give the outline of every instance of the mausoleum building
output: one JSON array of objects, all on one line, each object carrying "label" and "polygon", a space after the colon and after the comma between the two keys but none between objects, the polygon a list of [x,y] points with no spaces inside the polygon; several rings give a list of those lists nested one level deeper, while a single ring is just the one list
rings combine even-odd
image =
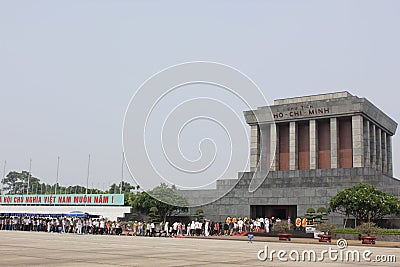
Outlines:
[{"label": "mausoleum building", "polygon": [[[202,207],[208,218],[215,220],[224,220],[227,216],[278,217],[285,219],[289,216],[293,218],[304,214],[307,208],[314,207],[327,206],[330,200],[339,191],[362,182],[370,183],[384,191],[400,197],[400,180],[393,178],[392,139],[397,127],[397,123],[366,99],[354,96],[347,92],[332,93],[275,100],[273,105],[245,111],[244,116],[251,129],[250,152],[250,172],[239,173],[239,179],[225,179],[217,181],[217,188],[212,190],[182,191],[191,204],[207,203],[223,189],[232,188],[225,196]],[[343,217],[332,213],[331,219],[334,223],[341,224]],[[254,177],[260,180],[255,190],[251,190]]]}]

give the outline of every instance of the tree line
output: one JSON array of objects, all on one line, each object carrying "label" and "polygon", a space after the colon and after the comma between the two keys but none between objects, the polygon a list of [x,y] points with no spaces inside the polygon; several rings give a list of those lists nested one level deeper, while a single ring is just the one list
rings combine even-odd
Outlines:
[{"label": "tree line", "polygon": [[[53,184],[48,184],[42,181],[38,178],[30,175],[30,173],[26,171],[16,172],[18,171],[11,171],[1,180],[2,184],[2,194],[55,194],[53,193],[62,194],[85,194],[86,192],[92,194],[105,194],[107,193],[112,194],[120,192],[120,184],[112,184],[108,190],[103,190],[96,188],[86,188],[85,186],[77,185],[63,186],[57,183]],[[126,182],[122,182],[122,192],[129,192],[133,190],[138,190],[139,187],[130,184]]]}]

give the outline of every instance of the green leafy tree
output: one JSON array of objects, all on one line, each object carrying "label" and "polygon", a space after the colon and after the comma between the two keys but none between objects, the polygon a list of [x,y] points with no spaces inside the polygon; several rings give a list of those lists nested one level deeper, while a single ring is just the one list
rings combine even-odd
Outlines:
[{"label": "green leafy tree", "polygon": [[[78,185],[70,186],[66,187],[54,184],[53,185],[40,182],[40,179],[29,175],[29,171],[23,171],[19,172],[15,171],[10,171],[5,178],[2,179],[3,189],[2,193],[9,194],[27,194],[27,192],[30,194],[53,194],[57,191],[57,194],[82,194],[86,193],[86,187]],[[87,190],[89,194],[103,194],[103,191],[95,188],[91,188]],[[28,179],[29,181],[29,190],[28,187]]]},{"label": "green leafy tree", "polygon": [[[25,171],[20,172],[12,171],[8,173],[6,177],[2,179],[3,188],[3,192],[9,194],[18,194],[35,193],[38,188],[39,188],[40,184],[40,180],[37,178],[30,175],[29,172]],[[29,190],[28,187],[28,179],[29,181]]]},{"label": "green leafy tree", "polygon": [[325,207],[319,207],[316,212],[315,217],[316,217],[315,220],[317,223],[322,223],[328,221],[328,216],[329,210]]},{"label": "green leafy tree", "polygon": [[124,204],[126,205],[130,205],[130,199],[135,196],[132,195],[134,195],[133,191],[138,187],[136,187],[127,182],[123,181],[122,182],[122,190],[121,189],[121,183],[117,184],[112,184],[107,192],[107,193],[112,194],[118,194],[122,191],[123,195],[124,193]]},{"label": "green leafy tree", "polygon": [[161,184],[161,185],[148,192],[142,192],[138,193],[130,198],[130,204],[134,209],[149,215],[151,207],[156,207],[159,215],[165,223],[167,216],[171,216],[178,213],[183,211],[187,211],[188,202],[183,196],[179,195],[174,187],[170,188],[166,184]]},{"label": "green leafy tree", "polygon": [[381,191],[377,189],[372,185],[364,183],[362,183],[341,191],[329,201],[330,210],[346,216],[345,227],[347,219],[350,215],[354,217],[358,220],[366,222],[375,221],[383,218],[384,216],[392,214],[400,214],[400,200],[394,196]]},{"label": "green leafy tree", "polygon": [[325,207],[320,207],[317,209],[317,213],[327,214],[328,213],[328,209]]},{"label": "green leafy tree", "polygon": [[159,221],[160,218],[158,208],[156,207],[151,207],[148,214],[149,218],[149,219],[151,222],[155,222]]}]

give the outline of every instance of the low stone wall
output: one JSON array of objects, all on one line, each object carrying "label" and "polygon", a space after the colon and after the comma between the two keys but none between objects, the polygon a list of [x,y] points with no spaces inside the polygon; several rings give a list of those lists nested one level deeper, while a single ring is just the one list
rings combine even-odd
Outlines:
[{"label": "low stone wall", "polygon": [[[372,235],[377,237],[376,241],[381,241],[396,242],[400,242],[400,235]],[[359,239],[359,235],[357,234],[347,234],[337,233],[333,233],[332,238],[334,239],[338,239],[342,238],[348,240],[357,240]]]}]

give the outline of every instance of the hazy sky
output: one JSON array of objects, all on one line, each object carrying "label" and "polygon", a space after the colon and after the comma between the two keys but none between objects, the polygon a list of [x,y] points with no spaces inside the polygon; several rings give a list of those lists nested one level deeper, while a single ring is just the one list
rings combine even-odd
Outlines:
[{"label": "hazy sky", "polygon": [[[122,126],[124,114],[130,99],[140,85],[153,74],[171,65],[194,60],[215,61],[235,67],[251,77],[260,87],[269,101],[280,98],[347,90],[355,95],[367,98],[395,120],[400,121],[399,103],[400,69],[399,1],[250,1],[204,1],[200,4],[190,4],[186,1],[0,1],[0,124],[0,163],[2,173],[4,160],[8,160],[6,170],[27,170],[32,157],[32,174],[49,183],[55,183],[57,156],[61,157],[60,184],[85,184],[88,153],[92,157],[90,185],[102,188],[119,181],[121,174]],[[400,175],[399,155],[400,141],[398,133],[393,139],[395,177]],[[132,181],[125,170],[125,181]]]}]

